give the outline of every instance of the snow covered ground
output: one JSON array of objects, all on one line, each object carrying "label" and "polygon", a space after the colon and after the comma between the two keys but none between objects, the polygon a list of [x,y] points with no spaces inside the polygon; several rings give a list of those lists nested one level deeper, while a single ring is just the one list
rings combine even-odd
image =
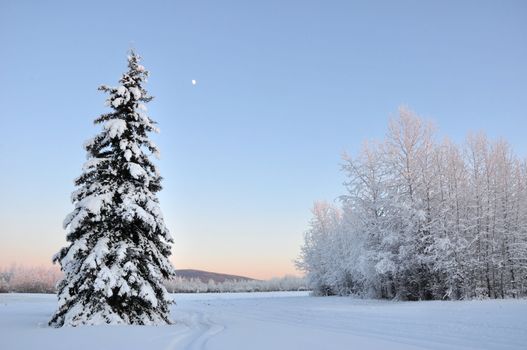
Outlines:
[{"label": "snow covered ground", "polygon": [[0,350],[19,349],[99,349],[245,349],[406,349],[527,349],[527,300],[501,300],[454,302],[398,302],[363,300],[341,297],[309,297],[306,292],[277,292],[270,293],[208,294],[179,294],[175,296],[179,305],[172,307],[172,316],[176,322],[174,326],[152,327],[128,326],[103,326],[53,329],[46,325],[56,305],[56,297],[52,295],[30,294],[0,294]]}]

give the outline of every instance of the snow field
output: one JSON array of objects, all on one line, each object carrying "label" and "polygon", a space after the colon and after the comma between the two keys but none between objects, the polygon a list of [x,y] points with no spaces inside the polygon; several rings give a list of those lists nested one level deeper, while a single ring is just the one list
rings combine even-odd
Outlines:
[{"label": "snow field", "polygon": [[161,349],[341,349],[526,349],[527,343],[527,300],[512,300],[401,302],[356,299],[345,297],[309,297],[307,292],[273,292],[259,293],[175,294],[177,305],[172,305],[171,312],[175,325],[168,326],[95,326],[52,328],[46,325],[56,306],[56,296],[37,294],[0,294],[0,349]]}]

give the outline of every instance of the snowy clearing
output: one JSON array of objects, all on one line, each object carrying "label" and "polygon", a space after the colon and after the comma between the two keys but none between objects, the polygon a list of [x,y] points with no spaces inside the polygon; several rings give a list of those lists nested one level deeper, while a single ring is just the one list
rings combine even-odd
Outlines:
[{"label": "snowy clearing", "polygon": [[0,294],[0,349],[165,349],[391,349],[525,349],[527,345],[527,300],[500,300],[444,302],[440,301],[424,302],[395,302],[371,300],[359,300],[346,297],[309,297],[307,292],[269,292],[271,293],[175,294],[178,305],[172,307],[172,316],[176,323],[172,326],[88,326],[75,328],[67,327],[56,329],[48,327],[47,322],[56,308],[56,296],[40,294]]}]

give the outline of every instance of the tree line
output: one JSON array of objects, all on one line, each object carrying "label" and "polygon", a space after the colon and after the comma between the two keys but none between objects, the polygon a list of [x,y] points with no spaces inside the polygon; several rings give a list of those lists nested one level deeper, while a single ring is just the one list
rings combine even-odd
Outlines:
[{"label": "tree line", "polygon": [[[303,291],[307,290],[305,278],[294,276],[275,277],[268,280],[242,280],[230,279],[220,282],[216,282],[211,279],[208,281],[203,281],[198,278],[186,278],[181,276],[177,276],[162,282],[169,293],[211,293],[254,292],[287,291]],[[33,266],[17,265],[14,264],[8,267],[0,267],[0,293],[57,293],[57,284],[63,277],[62,272],[56,267]]]},{"label": "tree line", "polygon": [[346,177],[344,193],[335,205],[323,202],[315,203],[313,215],[296,265],[307,273],[308,284],[320,295],[345,295],[352,294],[377,298],[411,300],[520,297],[527,295],[527,164],[525,159],[515,154],[505,140],[490,140],[482,133],[469,135],[460,146],[447,138],[438,142],[434,125],[408,109],[401,108],[398,116],[389,122],[387,134],[383,140],[365,143],[361,151],[355,156],[343,155],[342,169]]}]

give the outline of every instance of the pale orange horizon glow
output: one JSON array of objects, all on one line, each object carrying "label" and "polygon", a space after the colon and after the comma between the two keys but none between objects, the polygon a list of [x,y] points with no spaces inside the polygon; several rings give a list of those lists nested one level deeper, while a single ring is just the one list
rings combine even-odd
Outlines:
[{"label": "pale orange horizon glow", "polygon": [[[287,275],[302,276],[302,273],[295,269],[293,263],[289,264],[290,265],[277,263],[266,267],[256,263],[244,264],[239,266],[234,262],[226,263],[223,265],[209,265],[204,263],[202,264],[189,264],[183,262],[174,264],[177,269],[187,269],[200,270],[219,273],[252,278],[260,280],[265,280],[277,277],[282,277]],[[2,258],[0,261],[0,269],[9,267],[15,265],[31,267],[50,267],[54,266],[51,261],[51,258],[45,259],[44,258],[38,259],[24,260],[6,259],[2,252]]]},{"label": "pale orange horizon glow", "polygon": [[[177,269],[192,269],[243,276],[258,279],[266,279],[288,275],[301,276],[303,272],[296,270],[294,261],[299,255],[307,218],[295,216],[274,219],[265,214],[248,218],[244,221],[237,220],[234,212],[231,217],[224,217],[220,226],[218,217],[200,221],[198,215],[175,209],[168,204],[165,211],[169,214],[166,219],[175,240],[172,250],[171,260]],[[13,264],[25,266],[52,266],[52,256],[67,244],[65,240],[66,231],[60,228],[60,221],[71,206],[65,203],[64,209],[54,209],[52,215],[43,215],[37,220],[22,220],[16,208],[12,208],[12,215],[4,211],[6,218],[0,229],[0,267],[7,267]],[[280,223],[277,225],[269,225],[275,221]],[[304,214],[308,214],[307,209]]]},{"label": "pale orange horizon glow", "polygon": [[[192,257],[188,254],[172,255],[171,260],[177,269],[192,269],[248,277],[262,280],[289,275],[300,276],[303,274],[295,268],[293,260],[281,256],[265,257],[256,255],[251,258],[247,256],[235,255],[232,252],[223,256],[217,254],[210,256],[200,256]],[[14,265],[29,266],[27,267],[40,266],[49,267],[53,266],[51,259],[54,253],[60,249],[58,245],[54,251],[50,246],[15,247],[11,244],[0,247],[0,268],[5,268]]]}]

